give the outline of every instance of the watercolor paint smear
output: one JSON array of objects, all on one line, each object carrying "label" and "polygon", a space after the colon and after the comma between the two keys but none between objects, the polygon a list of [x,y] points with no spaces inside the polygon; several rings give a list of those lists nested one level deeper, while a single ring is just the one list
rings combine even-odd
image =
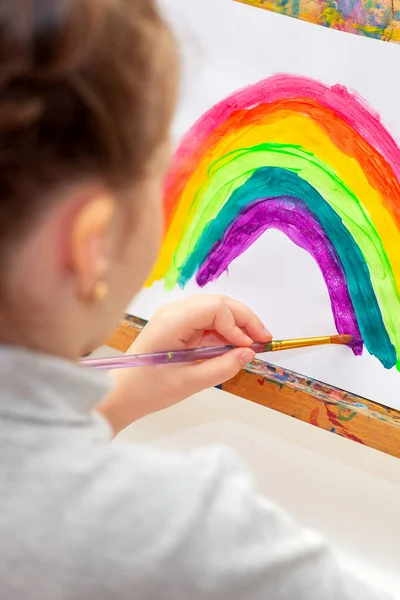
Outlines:
[{"label": "watercolor paint smear", "polygon": [[396,0],[235,0],[238,2],[296,18],[311,23],[338,30],[384,41],[400,42],[400,2]]}]

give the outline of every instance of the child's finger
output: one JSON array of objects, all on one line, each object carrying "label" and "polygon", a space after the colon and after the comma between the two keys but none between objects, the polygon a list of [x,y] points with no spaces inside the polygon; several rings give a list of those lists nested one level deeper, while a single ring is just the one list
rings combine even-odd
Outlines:
[{"label": "child's finger", "polygon": [[225,303],[231,311],[234,317],[236,325],[245,331],[254,341],[267,342],[271,340],[272,336],[260,319],[248,306],[234,299],[228,297],[224,297],[224,301]]},{"label": "child's finger", "polygon": [[246,306],[240,302],[221,296],[199,296],[167,305],[157,311],[135,343],[135,353],[178,349],[185,346],[197,334],[206,331],[212,331],[232,345],[241,347],[251,345],[253,341],[268,341],[272,338],[258,317]]},{"label": "child's finger", "polygon": [[190,369],[190,376],[191,380],[189,384],[194,393],[210,387],[214,387],[234,377],[240,370],[254,359],[255,354],[250,348],[238,348],[218,358],[208,360],[195,366]]},{"label": "child's finger", "polygon": [[254,341],[236,323],[235,317],[222,296],[211,296],[198,296],[166,306],[158,312],[150,324],[149,330],[155,323],[159,322],[157,335],[158,341],[162,343],[160,349],[165,344],[170,347],[171,340],[177,340],[184,344],[198,332],[215,331],[232,345],[239,346],[249,346]]},{"label": "child's finger", "polygon": [[248,346],[253,343],[253,339],[246,334],[237,324],[233,313],[225,302],[221,302],[216,311],[215,310],[214,321],[212,325],[214,330],[231,344],[237,346]]}]

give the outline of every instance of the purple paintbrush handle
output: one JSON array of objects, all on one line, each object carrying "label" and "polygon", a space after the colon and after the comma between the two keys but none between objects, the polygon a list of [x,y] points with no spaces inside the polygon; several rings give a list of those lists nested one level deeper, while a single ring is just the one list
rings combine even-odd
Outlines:
[{"label": "purple paintbrush handle", "polygon": [[[84,359],[80,362],[85,366],[106,370],[150,366],[167,364],[191,362],[202,361],[218,357],[234,349],[233,345],[224,345],[226,346],[203,347],[165,352],[152,353],[148,354],[126,355],[117,357],[94,359]],[[254,343],[252,349],[257,353],[265,351],[266,345],[262,343]]]},{"label": "purple paintbrush handle", "polygon": [[126,355],[117,357],[94,359],[86,359],[82,360],[82,365],[100,369],[110,369],[129,368],[160,365],[167,364],[202,361],[220,356],[232,350],[233,346],[225,345],[227,346],[210,347],[206,347],[165,352],[133,355]]}]

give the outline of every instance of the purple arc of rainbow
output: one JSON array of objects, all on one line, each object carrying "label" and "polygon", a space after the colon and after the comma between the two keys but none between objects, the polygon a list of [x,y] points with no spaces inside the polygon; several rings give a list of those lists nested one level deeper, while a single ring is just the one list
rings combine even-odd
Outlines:
[{"label": "purple arc of rainbow", "polygon": [[[288,196],[261,199],[246,206],[226,230],[222,239],[217,241],[197,273],[196,279],[199,286],[203,287],[211,281],[216,279],[228,268],[230,264],[257,240],[267,229],[276,229],[282,231],[297,245],[311,254],[319,266],[330,294],[331,305],[336,326],[339,333],[352,335],[357,341],[362,339],[352,303],[346,284],[346,279],[335,249],[316,218],[300,199]],[[353,346],[353,352],[359,356],[362,352],[363,346],[362,341]]]}]

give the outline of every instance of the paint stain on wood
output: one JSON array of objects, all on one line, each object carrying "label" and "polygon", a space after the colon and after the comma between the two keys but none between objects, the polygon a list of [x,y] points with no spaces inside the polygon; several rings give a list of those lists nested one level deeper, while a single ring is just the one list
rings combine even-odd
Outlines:
[{"label": "paint stain on wood", "polygon": [[318,427],[318,420],[320,409],[319,407],[315,407],[315,408],[311,410],[310,417],[310,423],[315,426]]}]

